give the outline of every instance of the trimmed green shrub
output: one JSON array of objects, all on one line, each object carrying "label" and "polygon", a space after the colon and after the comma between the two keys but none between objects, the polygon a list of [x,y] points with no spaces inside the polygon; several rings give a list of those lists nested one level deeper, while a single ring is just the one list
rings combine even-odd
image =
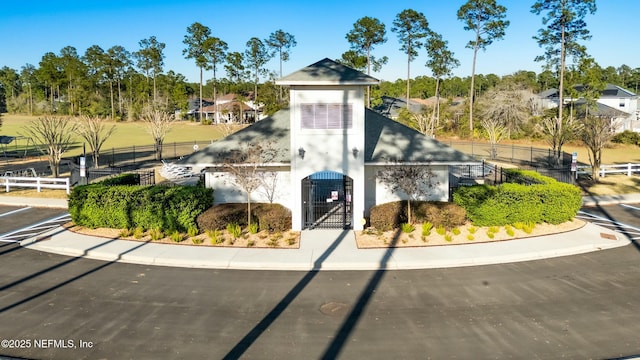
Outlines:
[{"label": "trimmed green shrub", "polygon": [[453,199],[455,203],[466,209],[467,216],[476,226],[502,226],[519,222],[532,223],[543,223],[558,224],[573,219],[582,205],[580,190],[575,186],[559,182],[551,178],[543,176],[531,171],[517,171],[511,170],[511,179],[521,183],[506,183],[496,186],[490,186],[484,185],[468,187],[461,187],[454,192]]},{"label": "trimmed green shrub", "polygon": [[634,145],[640,145],[640,133],[633,131],[629,130],[625,130],[622,132],[617,134],[613,137],[611,141],[615,143],[627,144]]},{"label": "trimmed green shrub", "polygon": [[210,207],[213,200],[212,190],[193,186],[154,186],[124,185],[106,186],[101,183],[74,187],[69,197],[69,210],[72,220],[75,224],[92,228],[102,227],[113,228],[130,228],[139,227],[143,229],[155,228],[170,231],[185,231],[191,227],[197,227],[196,219],[198,215]]}]

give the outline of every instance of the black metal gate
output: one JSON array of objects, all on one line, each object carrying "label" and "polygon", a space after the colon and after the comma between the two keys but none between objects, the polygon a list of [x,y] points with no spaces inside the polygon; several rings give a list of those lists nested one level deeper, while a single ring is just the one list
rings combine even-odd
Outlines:
[{"label": "black metal gate", "polygon": [[340,173],[329,171],[324,171],[313,174],[302,180],[302,199],[303,229],[325,228],[336,229],[352,229],[353,180],[349,177]]}]

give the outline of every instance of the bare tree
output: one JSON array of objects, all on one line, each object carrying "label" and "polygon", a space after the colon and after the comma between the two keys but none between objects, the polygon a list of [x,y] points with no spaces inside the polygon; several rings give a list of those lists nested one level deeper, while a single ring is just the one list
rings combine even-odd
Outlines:
[{"label": "bare tree", "polygon": [[261,174],[261,183],[260,192],[267,198],[270,203],[273,203],[278,193],[278,172],[272,171],[266,171]]},{"label": "bare tree", "polygon": [[410,202],[417,199],[422,196],[427,197],[430,193],[439,183],[433,179],[437,176],[432,170],[431,165],[406,165],[398,161],[390,161],[382,170],[378,171],[377,178],[380,182],[386,186],[389,191],[396,194],[403,193],[407,196],[407,222],[412,223],[411,206]]},{"label": "bare tree", "polygon": [[478,100],[480,109],[480,115],[486,119],[497,119],[506,129],[506,133],[507,137],[511,137],[511,135],[520,131],[522,125],[528,120],[531,114],[530,109],[530,102],[533,97],[532,93],[525,89],[521,89],[516,85],[507,85],[509,84],[494,88],[488,91]]},{"label": "bare tree", "polygon": [[602,163],[602,151],[605,146],[614,136],[616,127],[609,118],[605,117],[591,116],[587,116],[582,121],[582,125],[578,132],[578,136],[587,148],[592,171],[592,179],[598,183],[600,175],[600,170]]},{"label": "bare tree", "polygon": [[155,160],[162,160],[162,149],[165,138],[171,127],[176,120],[175,115],[170,113],[164,112],[159,110],[147,109],[142,115],[142,119],[146,124],[147,130],[152,136],[154,140]]},{"label": "bare tree", "polygon": [[88,143],[92,153],[93,165],[95,167],[99,167],[99,153],[101,148],[106,141],[115,131],[115,125],[111,125],[111,127],[107,127],[105,119],[100,117],[82,116],[77,119],[77,133]]},{"label": "bare tree", "polygon": [[507,129],[502,122],[498,118],[492,117],[486,117],[481,120],[481,124],[486,132],[489,139],[490,145],[490,158],[494,160],[497,156],[497,143],[503,139],[507,133]]},{"label": "bare tree", "polygon": [[278,151],[273,144],[266,142],[264,143],[257,143],[247,144],[240,149],[232,151],[224,157],[223,167],[230,175],[230,181],[242,191],[246,193],[247,205],[247,224],[251,225],[251,195],[264,185],[264,171],[265,165],[273,161],[278,156]]},{"label": "bare tree", "polygon": [[59,168],[63,153],[69,149],[72,143],[73,134],[76,130],[76,124],[72,121],[61,117],[45,116],[29,122],[24,128],[25,135],[29,137],[37,144],[45,147],[40,149],[43,153],[47,155],[53,178],[59,177]]},{"label": "bare tree", "polygon": [[562,121],[558,121],[557,117],[544,117],[541,122],[540,129],[544,135],[548,144],[552,147],[553,154],[553,158],[549,160],[552,165],[559,165],[561,160],[560,156],[562,147],[572,136],[578,127],[578,123],[570,121],[567,117],[564,117]]}]

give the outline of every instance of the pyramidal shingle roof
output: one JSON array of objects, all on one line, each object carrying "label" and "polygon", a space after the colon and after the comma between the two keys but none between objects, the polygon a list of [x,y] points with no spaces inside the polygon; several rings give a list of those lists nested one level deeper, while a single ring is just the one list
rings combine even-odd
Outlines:
[{"label": "pyramidal shingle roof", "polygon": [[276,85],[361,85],[365,86],[378,84],[379,80],[352,68],[346,66],[338,63],[330,59],[326,58],[288,75],[276,81]]},{"label": "pyramidal shingle roof", "polygon": [[[382,163],[389,161],[438,164],[458,164],[479,163],[479,161],[468,155],[421,133],[371,110],[367,109],[365,113],[365,143],[364,156],[365,164]],[[289,109],[283,109],[268,117],[213,143],[189,156],[182,159],[177,163],[196,166],[216,166],[222,164],[232,151],[245,148],[258,143],[270,144],[275,149],[279,150],[272,162],[278,164],[285,164],[290,163],[290,113]]]}]

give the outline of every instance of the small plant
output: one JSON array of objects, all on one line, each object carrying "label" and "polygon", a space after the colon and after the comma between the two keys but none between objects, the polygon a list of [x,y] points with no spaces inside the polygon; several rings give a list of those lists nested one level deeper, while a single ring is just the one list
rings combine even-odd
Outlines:
[{"label": "small plant", "polygon": [[276,237],[272,237],[269,241],[268,244],[269,246],[274,247],[278,246],[280,238]]},{"label": "small plant", "polygon": [[204,238],[200,237],[192,237],[191,239],[193,243],[193,244],[198,245],[202,244],[204,242]]},{"label": "small plant", "polygon": [[290,237],[287,239],[287,243],[290,247],[291,246],[295,245],[297,241],[295,237]]},{"label": "small plant", "polygon": [[468,228],[469,235],[470,234],[475,234],[477,230],[478,229],[474,226],[472,226]]},{"label": "small plant", "polygon": [[252,223],[248,226],[248,230],[250,234],[256,234],[258,231],[259,227],[257,223]]},{"label": "small plant", "polygon": [[506,233],[511,237],[515,236],[515,232],[513,227],[506,225],[508,226],[505,226]]},{"label": "small plant", "polygon": [[247,246],[250,247],[256,246],[255,245],[255,241],[253,240],[248,240],[247,242]]},{"label": "small plant", "polygon": [[444,226],[440,225],[436,228],[436,233],[442,236],[444,236],[446,232],[446,228]]},{"label": "small plant", "polygon": [[119,237],[129,237],[133,235],[133,229],[129,228],[125,229],[122,229],[119,234]]},{"label": "small plant", "polygon": [[493,233],[495,234],[499,232],[500,228],[496,226],[493,226],[489,227],[488,231]]},{"label": "small plant", "polygon": [[422,224],[422,234],[423,238],[430,235],[433,228],[433,224],[430,222],[426,222]]},{"label": "small plant", "polygon": [[402,225],[401,223],[401,228],[402,232],[406,233],[410,233],[414,231],[415,230],[415,226],[413,224],[407,223],[403,223]]},{"label": "small plant", "polygon": [[459,228],[453,228],[452,230],[453,234],[457,236],[458,235],[462,232],[461,231]]},{"label": "small plant", "polygon": [[219,230],[207,230],[206,233],[210,240],[212,244],[221,244],[223,241],[223,239],[221,235]]},{"label": "small plant", "polygon": [[474,240],[474,236],[473,234],[469,234],[468,233],[467,238],[469,241],[473,241]]},{"label": "small plant", "polygon": [[160,229],[156,228],[152,228],[151,230],[150,228],[149,234],[152,241],[156,241],[162,239],[164,236],[163,232]]},{"label": "small plant", "polygon": [[187,233],[189,237],[194,237],[198,235],[199,233],[198,227],[192,226],[188,228]]},{"label": "small plant", "polygon": [[427,242],[428,242],[427,238],[428,234],[427,236],[423,235],[422,234],[421,239],[422,241],[426,243]]},{"label": "small plant", "polygon": [[226,228],[229,233],[231,234],[234,239],[236,239],[241,236],[242,231],[240,226],[236,223],[230,223],[232,224],[228,224]]},{"label": "small plant", "polygon": [[179,242],[183,241],[184,238],[182,234],[176,230],[177,231],[172,232],[170,236],[171,240],[175,242]]},{"label": "small plant", "polygon": [[522,229],[525,233],[530,234],[533,232],[533,228],[534,229],[536,224],[532,222],[528,222],[524,224],[523,229]]},{"label": "small plant", "polygon": [[493,232],[488,231],[487,234],[487,235],[490,239],[494,239],[495,235],[495,233]]},{"label": "small plant", "polygon": [[446,233],[444,237],[447,242],[451,242],[453,239],[453,237],[451,233]]},{"label": "small plant", "polygon": [[515,222],[513,225],[514,228],[518,230],[523,230],[525,226],[526,225],[522,222]]},{"label": "small plant", "polygon": [[133,237],[136,239],[141,239],[144,235],[144,229],[141,227],[136,227],[133,232]]}]

